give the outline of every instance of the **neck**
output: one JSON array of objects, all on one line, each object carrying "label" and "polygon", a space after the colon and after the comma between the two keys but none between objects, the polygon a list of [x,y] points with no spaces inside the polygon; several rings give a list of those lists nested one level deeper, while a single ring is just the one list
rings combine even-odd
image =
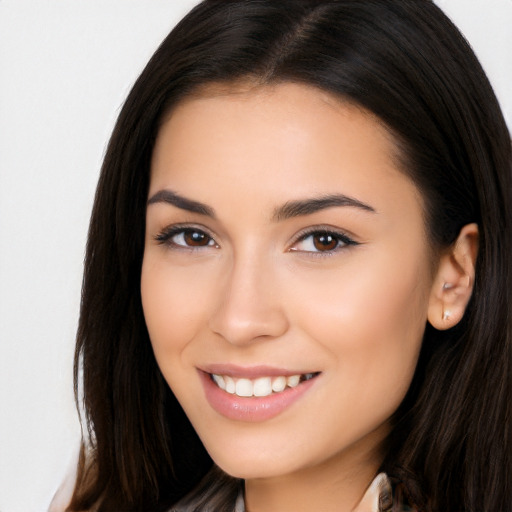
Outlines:
[{"label": "neck", "polygon": [[377,473],[382,459],[380,455],[361,452],[359,445],[336,455],[320,464],[315,464],[283,476],[249,479],[245,481],[245,492],[246,512],[299,512],[317,510],[324,512],[349,512],[357,510],[365,492]]}]

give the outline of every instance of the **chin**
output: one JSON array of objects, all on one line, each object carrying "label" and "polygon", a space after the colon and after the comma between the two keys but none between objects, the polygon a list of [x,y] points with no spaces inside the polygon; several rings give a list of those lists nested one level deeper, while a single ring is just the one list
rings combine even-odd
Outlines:
[{"label": "chin", "polygon": [[239,446],[233,446],[228,450],[217,449],[210,452],[211,457],[217,466],[230,476],[246,480],[251,479],[258,479],[273,478],[292,473],[312,464],[305,460],[297,460],[296,454],[279,452],[275,450],[262,451],[261,447],[253,451],[245,449]]},{"label": "chin", "polygon": [[284,468],[275,467],[275,460],[262,463],[257,463],[253,461],[245,460],[243,462],[239,461],[237,462],[224,464],[224,461],[220,462],[215,461],[217,466],[229,475],[235,478],[246,480],[263,479],[277,477],[290,472]]}]

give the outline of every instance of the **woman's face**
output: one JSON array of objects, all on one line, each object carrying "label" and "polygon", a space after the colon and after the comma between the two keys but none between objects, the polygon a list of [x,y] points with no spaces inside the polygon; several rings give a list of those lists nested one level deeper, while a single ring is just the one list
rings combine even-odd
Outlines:
[{"label": "woman's face", "polygon": [[378,465],[382,458],[378,447],[389,431],[389,419],[402,400],[414,374],[426,322],[428,302],[433,280],[431,254],[425,232],[421,196],[411,180],[398,170],[393,138],[373,116],[316,89],[301,85],[281,85],[215,93],[181,102],[161,128],[153,154],[141,285],[144,314],[158,365],[213,459],[228,473],[244,478],[267,477],[291,474],[311,468]]}]

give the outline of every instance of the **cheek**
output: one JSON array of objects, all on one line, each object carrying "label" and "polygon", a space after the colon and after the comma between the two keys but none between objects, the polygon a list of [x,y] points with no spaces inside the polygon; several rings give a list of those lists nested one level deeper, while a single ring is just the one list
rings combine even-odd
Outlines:
[{"label": "cheek", "polygon": [[173,360],[162,356],[167,355],[175,355],[183,350],[205,324],[208,309],[210,290],[214,285],[211,279],[207,279],[206,273],[196,269],[192,273],[189,268],[173,265],[161,258],[145,257],[142,265],[141,284],[141,292],[143,311],[154,352],[159,364],[172,364]]},{"label": "cheek", "polygon": [[365,265],[363,255],[354,265],[350,263],[320,279],[305,279],[303,292],[309,299],[306,303],[290,295],[289,299],[294,308],[294,315],[302,329],[329,353],[335,365],[336,373],[344,378],[343,393],[360,398],[367,391],[369,400],[380,400],[383,394],[398,405],[409,386],[415,369],[426,323],[429,289],[429,280],[424,265],[415,263],[404,264],[401,260],[386,257],[381,260],[372,260],[372,265]]},{"label": "cheek", "polygon": [[141,276],[141,296],[144,315],[154,354],[160,371],[189,418],[202,418],[204,412],[201,408],[202,401],[194,399],[203,395],[199,380],[191,377],[197,375],[190,360],[194,353],[193,340],[200,338],[208,324],[209,311],[215,302],[213,299],[217,283],[208,266],[192,268],[178,264],[151,252],[144,257]]}]

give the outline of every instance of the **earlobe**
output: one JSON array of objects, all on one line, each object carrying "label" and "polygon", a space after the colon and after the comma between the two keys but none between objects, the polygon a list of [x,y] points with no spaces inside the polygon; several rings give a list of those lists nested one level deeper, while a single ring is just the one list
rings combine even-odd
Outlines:
[{"label": "earlobe", "polygon": [[431,292],[428,311],[428,320],[432,326],[439,330],[446,330],[456,325],[462,318],[472,294],[475,276],[475,268],[478,251],[478,226],[473,223],[463,227],[455,243],[446,251],[441,256]]}]

